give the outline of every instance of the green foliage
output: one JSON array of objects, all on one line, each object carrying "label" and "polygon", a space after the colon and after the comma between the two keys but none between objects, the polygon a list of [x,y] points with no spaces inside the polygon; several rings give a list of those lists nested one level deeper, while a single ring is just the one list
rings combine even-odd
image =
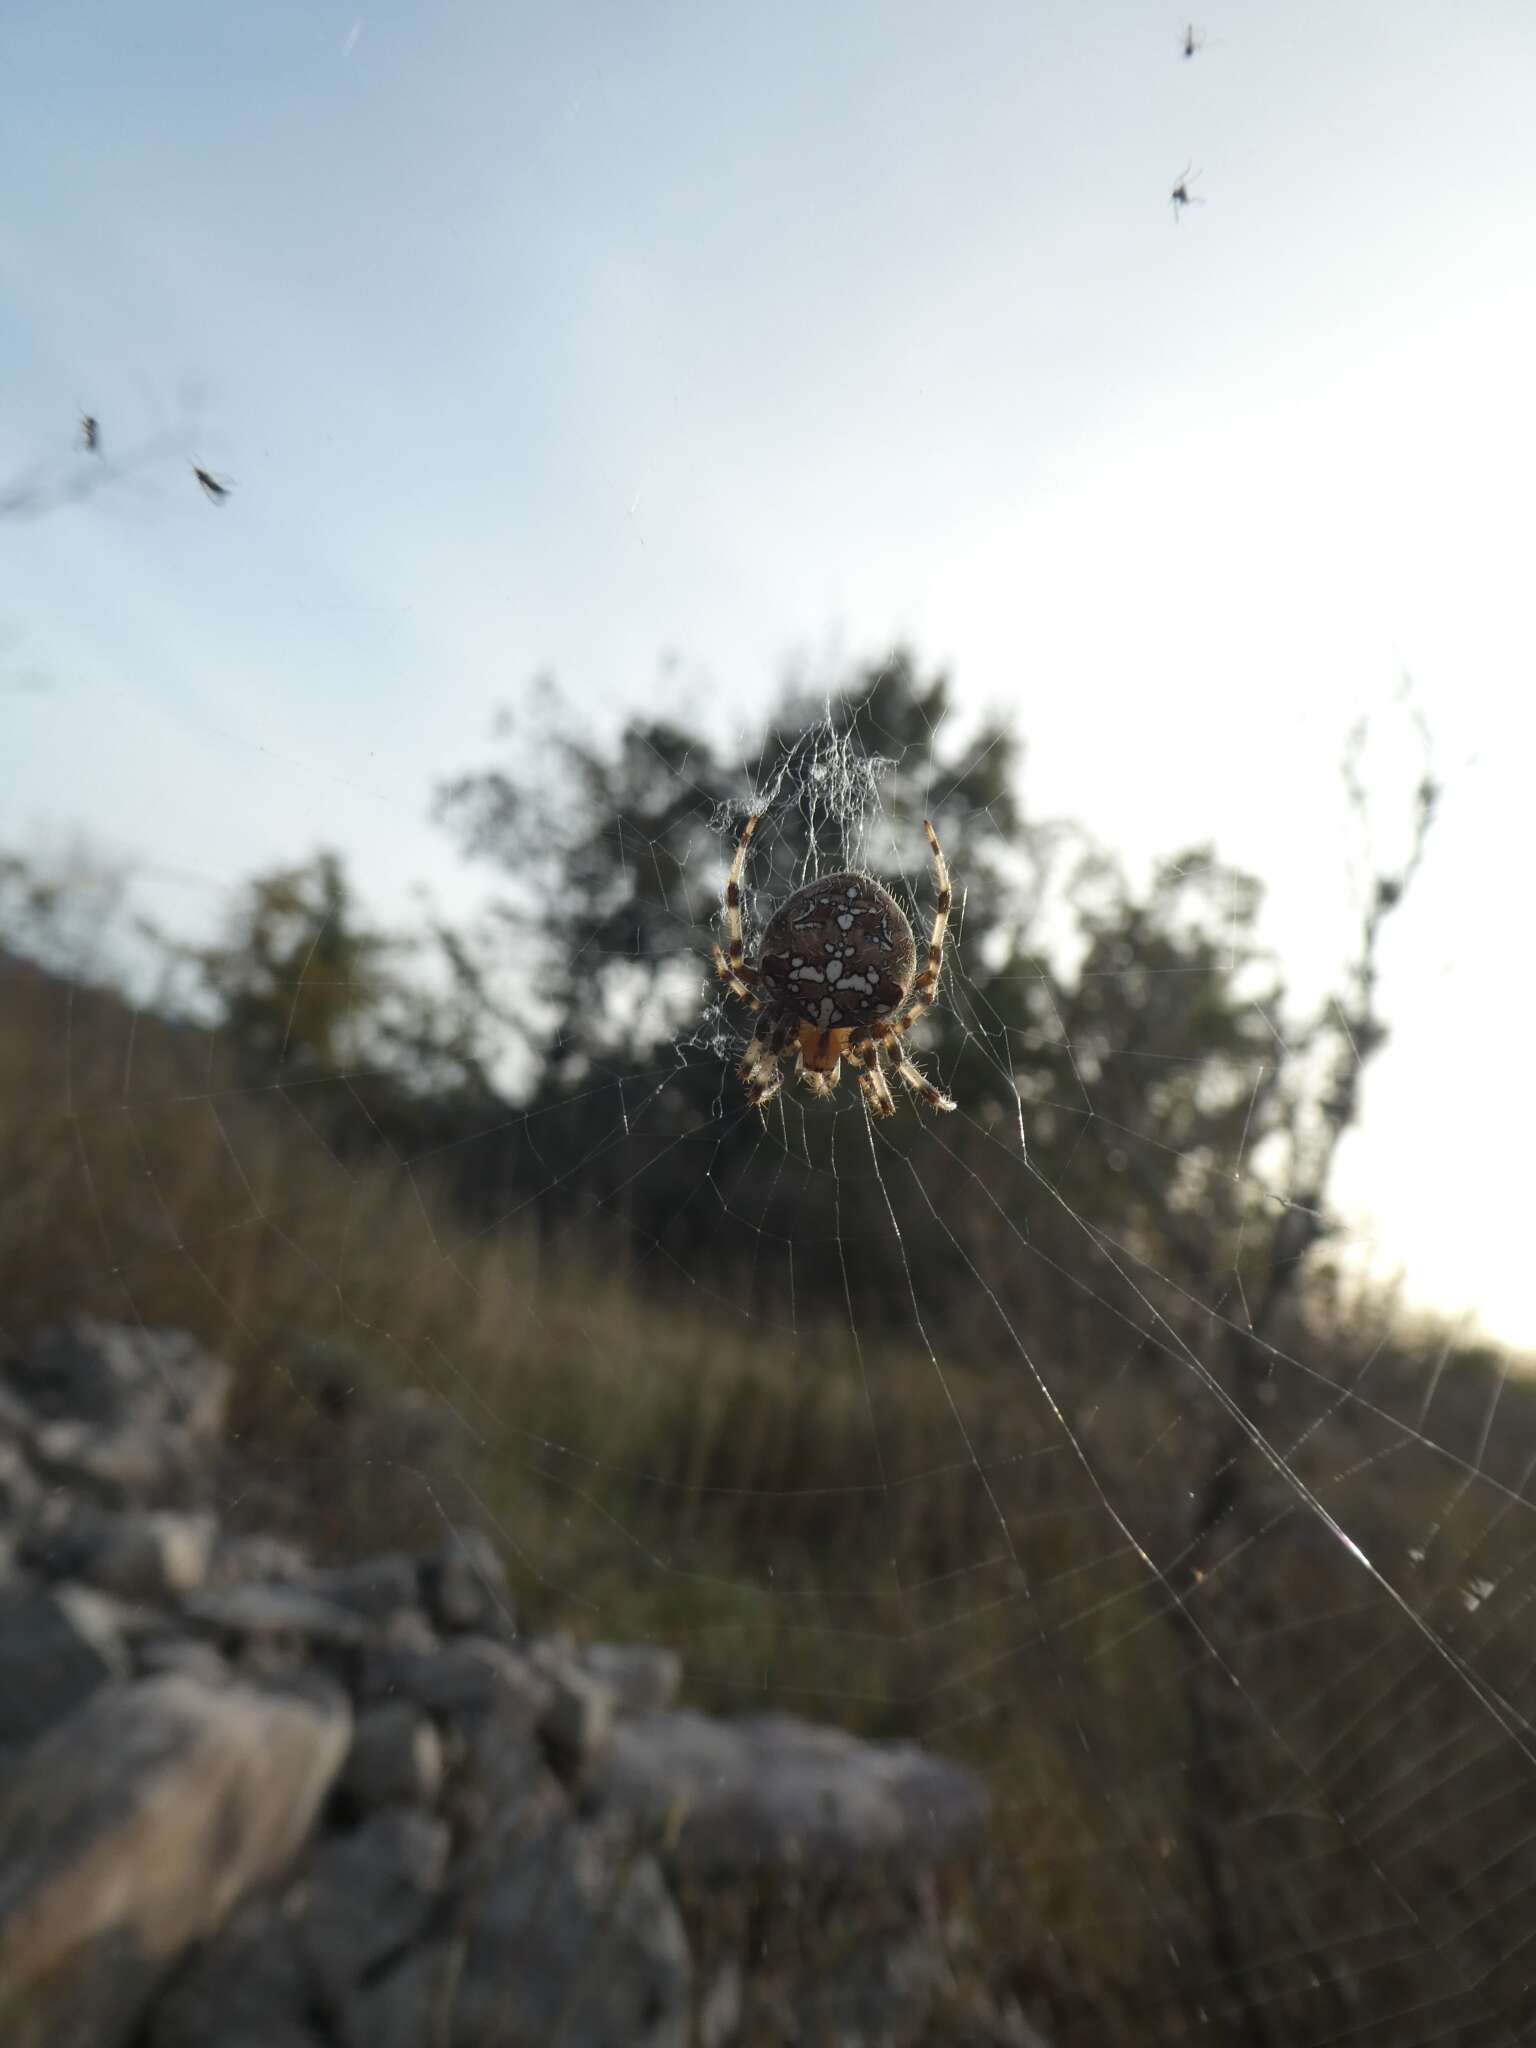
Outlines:
[{"label": "green foliage", "polygon": [[[1045,1267],[1076,1257],[1081,1215],[1159,1269],[1196,1282],[1232,1259],[1239,1238],[1259,1261],[1279,1210],[1238,1167],[1286,1135],[1294,1079],[1275,1029],[1282,994],[1255,941],[1259,887],[1200,849],[1162,863],[1141,892],[1078,832],[1027,816],[1020,801],[1021,743],[1006,722],[952,738],[950,683],[901,650],[828,696],[790,688],[745,749],[751,781],[679,721],[635,717],[611,740],[580,735],[546,696],[543,733],[507,722],[511,759],[459,778],[439,793],[439,813],[469,855],[492,865],[507,885],[493,921],[541,1018],[539,1075],[529,1097],[540,1144],[462,1160],[466,1193],[504,1208],[513,1189],[557,1229],[578,1223],[653,1272],[708,1259],[759,1313],[771,1314],[784,1279],[763,1256],[763,1237],[798,1241],[794,1281],[804,1297],[878,1320],[909,1318],[900,1235],[992,1195],[1000,1229],[1010,1229],[1021,1149],[1045,1191],[1029,1231]],[[920,821],[931,814],[943,840],[957,896],[940,1002],[913,1042],[962,1107],[925,1151],[923,1183],[887,1175],[896,1231],[860,1259],[853,1304],[839,1262],[833,1146],[852,1142],[833,1111],[821,1112],[791,1088],[768,1119],[812,1166],[769,1198],[758,1233],[735,1233],[698,1200],[697,1141],[710,1140],[713,1183],[724,1191],[750,1170],[763,1125],[745,1110],[733,1068],[751,1022],[709,973],[724,876],[743,819],[763,813],[746,879],[747,947],[781,897],[809,875],[866,866],[899,892],[921,931],[933,898]],[[908,1102],[878,1136],[882,1154],[898,1164],[918,1139],[920,1112]],[[974,1314],[974,1290],[957,1259],[946,1315]],[[581,1161],[578,1189],[550,1172],[550,1161]]]},{"label": "green foliage", "polygon": [[282,1074],[297,1079],[344,1071],[361,1063],[378,1039],[383,1011],[394,987],[387,964],[399,945],[364,923],[338,855],[324,850],[309,863],[256,877],[243,889],[228,920],[224,937],[214,944],[180,949],[204,996],[214,1003],[221,1027],[239,1048],[246,1070],[272,1078]]},{"label": "green foliage", "polygon": [[975,943],[985,945],[1019,910],[997,855],[1021,842],[1014,792],[1016,744],[1003,728],[988,729],[957,758],[937,744],[951,707],[947,679],[921,676],[911,655],[899,652],[825,700],[791,689],[751,746],[753,786],[701,734],[646,715],[629,720],[611,743],[581,736],[567,720],[540,731],[503,719],[518,763],[465,774],[440,790],[437,811],[469,856],[489,863],[515,885],[497,916],[527,950],[532,994],[547,1012],[546,1085],[557,1090],[580,1080],[598,1060],[643,1069],[664,1057],[699,1005],[699,984],[735,832],[754,804],[765,808],[764,844],[780,891],[809,872],[861,864],[861,838],[877,802],[909,847],[919,902],[927,885],[919,825],[928,805],[935,807],[954,869],[965,878]]},{"label": "green foliage", "polygon": [[122,914],[127,879],[121,867],[107,862],[82,845],[72,846],[59,857],[40,861],[0,849],[0,954],[23,958],[46,970],[87,980],[109,977],[114,963],[109,957],[111,936]]}]

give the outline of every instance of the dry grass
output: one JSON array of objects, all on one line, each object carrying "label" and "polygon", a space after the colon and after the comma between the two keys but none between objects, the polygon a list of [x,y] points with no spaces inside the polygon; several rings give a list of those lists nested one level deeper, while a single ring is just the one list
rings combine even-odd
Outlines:
[{"label": "dry grass", "polygon": [[[795,1342],[727,1315],[699,1289],[658,1301],[580,1238],[541,1237],[531,1222],[471,1233],[448,1212],[427,1162],[341,1161],[326,1142],[326,1088],[240,1088],[215,1042],[135,1015],[111,997],[12,974],[0,984],[0,1303],[17,1329],[77,1310],[192,1330],[236,1367],[244,1468],[270,1480],[227,1511],[266,1514],[276,1500],[319,1542],[359,1551],[431,1541],[445,1518],[479,1517],[500,1538],[525,1613],[593,1635],[666,1640],[684,1653],[694,1698],[724,1708],[787,1706],[880,1734],[917,1734],[985,1771],[997,1806],[992,1835],[953,1897],[959,2015],[979,1983],[1032,2002],[1066,2039],[1130,2044],[1175,2021],[1180,1980],[1204,1954],[1206,1901],[1189,1846],[1187,1651],[1158,1613],[1157,1584],[1057,1434],[1021,1417],[1016,1381],[984,1356],[953,1367],[950,1389],[990,1472],[935,1460],[931,1361],[894,1343],[863,1359],[836,1325],[801,1324]],[[1343,1721],[1374,1697],[1366,1675],[1340,1700],[1338,1641],[1314,1651],[1300,1622],[1338,1604],[1337,1560],[1269,1535],[1250,1551],[1230,1625],[1244,1722],[1225,1735],[1256,1810],[1285,1742],[1310,1755],[1310,1712]],[[1145,1530],[1202,1468],[1208,1415],[1185,1381],[1128,1381],[1083,1437],[1129,1525]],[[1399,1434],[1350,1410],[1304,1440],[1296,1464],[1346,1509],[1350,1528],[1399,1549],[1446,1504],[1444,1473],[1395,1456]],[[1317,1850],[1276,1838],[1256,1868],[1285,1895],[1265,1941],[1302,1946],[1326,1899],[1303,1874]],[[1413,1664],[1425,1649],[1354,1578],[1358,1649]],[[1453,1685],[1417,1701],[1416,1746],[1489,1734]],[[1485,1513],[1444,1554],[1505,1573],[1525,1521],[1491,1535]],[[1437,1628],[1454,1627],[1455,1570],[1425,1600]],[[1415,1389],[1418,1359],[1386,1357],[1382,1380]],[[1392,1767],[1360,1743],[1359,1785]],[[1454,1504],[1464,1517],[1489,1502],[1475,1492]],[[1010,1558],[998,1509],[1021,1540]]]}]

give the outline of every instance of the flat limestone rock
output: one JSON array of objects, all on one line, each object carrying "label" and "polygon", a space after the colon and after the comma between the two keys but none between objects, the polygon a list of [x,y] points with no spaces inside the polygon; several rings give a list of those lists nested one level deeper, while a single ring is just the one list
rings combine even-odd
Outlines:
[{"label": "flat limestone rock", "polygon": [[223,1635],[250,1638],[286,1636],[336,1648],[351,1648],[361,1643],[367,1635],[366,1623],[350,1609],[298,1587],[253,1584],[193,1594],[184,1602],[183,1613],[190,1622]]},{"label": "flat limestone rock", "polygon": [[687,1711],[639,1715],[619,1720],[590,1784],[594,1797],[638,1822],[649,1837],[667,1840],[679,1866],[700,1877],[726,1878],[768,1868],[858,1871],[893,1860],[905,1867],[923,1867],[953,1852],[978,1830],[988,1809],[985,1789],[970,1773],[908,1743],[872,1742],[780,1714],[723,1721]]},{"label": "flat limestone rock", "polygon": [[0,2040],[9,2048],[119,2048],[134,2037],[153,1994],[192,1944],[213,1934],[245,1896],[282,1873],[305,1840],[348,1748],[351,1715],[340,1693],[319,1683],[284,1691],[233,1683],[215,1689],[183,1673],[105,1689],[34,1748],[0,1786]]}]

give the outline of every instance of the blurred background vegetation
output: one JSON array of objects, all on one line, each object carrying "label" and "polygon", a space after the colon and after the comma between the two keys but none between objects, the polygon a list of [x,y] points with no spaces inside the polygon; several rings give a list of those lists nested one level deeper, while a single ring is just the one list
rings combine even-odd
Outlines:
[{"label": "blurred background vegetation", "polygon": [[[641,717],[597,739],[548,691],[501,724],[492,758],[435,792],[441,826],[495,884],[479,918],[384,931],[336,852],[249,881],[213,940],[136,928],[136,996],[113,974],[121,877],[41,867],[14,847],[0,865],[0,1301],[17,1327],[77,1309],[191,1329],[238,1367],[241,1450],[259,1481],[231,1513],[274,1514],[338,1551],[430,1540],[444,1517],[480,1516],[500,1541],[531,1619],[681,1648],[693,1698],[722,1709],[773,1704],[941,1747],[985,1773],[996,1807],[985,1858],[950,1883],[955,1970],[1067,2041],[1508,2041],[1528,1969],[1510,1935],[1536,1874],[1525,1604],[1536,1591],[1525,1485],[1536,1457],[1536,1405],[1510,1360],[1402,1308],[1337,1258],[1329,1176],[1388,1023],[1376,1006],[1378,940],[1433,849],[1434,776],[1404,790],[1408,852],[1364,887],[1355,950],[1326,1001],[1298,1013],[1260,937],[1260,889],[1206,847],[1179,847],[1137,882],[1082,827],[1025,813],[1019,736],[1004,723],[947,748],[948,682],[903,651],[820,696],[787,689],[739,764],[679,722]],[[851,1085],[831,1107],[791,1093],[764,1118],[746,1112],[732,1068],[746,1032],[706,964],[735,829],[759,802],[767,812],[749,877],[749,931],[807,873],[866,864],[924,921],[932,900],[919,821],[934,816],[957,886],[950,966],[916,1051],[962,1108],[937,1124],[911,1107],[874,1132]]]}]

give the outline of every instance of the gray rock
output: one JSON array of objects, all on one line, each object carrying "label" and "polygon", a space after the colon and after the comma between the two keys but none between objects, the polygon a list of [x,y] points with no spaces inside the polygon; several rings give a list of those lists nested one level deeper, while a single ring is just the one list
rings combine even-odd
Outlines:
[{"label": "gray rock", "polygon": [[233,1675],[231,1666],[209,1642],[177,1635],[152,1635],[135,1645],[134,1662],[137,1675],[146,1677],[181,1673],[215,1687],[229,1682]]},{"label": "gray rock", "polygon": [[160,1618],[149,1609],[89,1586],[63,1583],[52,1588],[53,1597],[77,1631],[117,1668],[123,1656],[160,1624]]},{"label": "gray rock", "polygon": [[424,1614],[418,1608],[400,1609],[379,1625],[378,1639],[380,1648],[434,1654],[441,1648],[440,1641]]},{"label": "gray rock", "polygon": [[488,1631],[495,1635],[513,1636],[517,1632],[504,1566],[495,1548],[482,1532],[471,1526],[452,1528],[440,1549],[420,1562],[422,1598],[434,1622],[445,1633]]},{"label": "gray rock", "polygon": [[317,1851],[306,1875],[306,1907],[300,1926],[300,1940],[314,1979],[327,2005],[334,2010],[370,1971],[421,1934],[443,1885],[449,1850],[449,1831],[441,1821],[417,1811],[397,1808],[376,1814],[355,1832],[328,1840]]},{"label": "gray rock", "polygon": [[93,1583],[132,1599],[163,1600],[196,1591],[205,1582],[213,1550],[217,1524],[212,1514],[159,1511],[125,1519],[118,1544],[89,1574]]},{"label": "gray rock", "polygon": [[442,1809],[459,1835],[467,1839],[486,1838],[508,1830],[534,1831],[556,1818],[569,1818],[572,1798],[550,1767],[542,1747],[522,1730],[491,1717],[471,1726],[457,1737],[461,1753],[451,1774]]},{"label": "gray rock", "polygon": [[250,1582],[274,1584],[307,1583],[313,1574],[308,1554],[298,1545],[287,1539],[260,1532],[226,1533],[220,1534],[210,1572],[210,1583],[219,1589]]},{"label": "gray rock", "polygon": [[44,1423],[34,1432],[33,1447],[37,1464],[54,1480],[86,1486],[108,1500],[129,1502],[146,1500],[170,1492],[180,1492],[197,1469],[198,1459],[181,1437],[151,1427],[130,1425],[110,1430],[75,1420]]},{"label": "gray rock", "polygon": [[327,2039],[306,2021],[313,2001],[310,1971],[295,1934],[299,1900],[290,1894],[276,1900],[266,1896],[246,1902],[212,1941],[199,1948],[156,2003],[145,2048],[327,2048]]},{"label": "gray rock", "polygon": [[728,1877],[768,1867],[809,1867],[822,1874],[895,1860],[908,1870],[924,1867],[949,1853],[977,1831],[987,1812],[987,1794],[973,1775],[906,1743],[873,1743],[778,1714],[728,1723],[683,1711],[620,1720],[590,1782],[590,1796],[630,1816],[650,1838],[672,1842],[679,1867],[698,1877]]},{"label": "gray rock", "polygon": [[73,1501],[63,1514],[36,1517],[23,1546],[27,1561],[50,1576],[80,1578],[101,1589],[130,1600],[155,1601],[178,1597],[199,1588],[207,1574],[217,1526],[211,1514],[162,1511],[116,1512]]},{"label": "gray rock", "polygon": [[150,1330],[77,1316],[40,1333],[5,1368],[7,1388],[41,1419],[74,1418],[110,1428],[136,1422],[178,1429],[203,1449],[213,1448],[223,1431],[232,1376],[229,1367],[209,1354],[186,1332]]},{"label": "gray rock", "polygon": [[687,2048],[692,1966],[680,1917],[655,1863],[648,1856],[615,1859],[610,1844],[589,1830],[558,1822],[534,1836],[511,1839],[490,1871],[466,1891],[456,1939],[430,1942],[368,1988],[346,2013],[345,2040],[359,2048],[419,2048],[421,2043],[451,2040],[452,2048],[509,2048],[509,2044],[562,2040],[588,2048]]},{"label": "gray rock", "polygon": [[0,1335],[0,1430],[16,1443],[26,1443],[37,1418],[27,1402],[11,1390],[8,1381],[18,1362],[6,1345],[4,1337]]},{"label": "gray rock", "polygon": [[[357,1989],[342,2009],[338,2038],[345,2048],[468,2048],[468,2038],[457,2023],[457,1994],[463,1967],[462,1945],[445,1939],[416,1947],[393,1967]],[[512,2043],[517,2037],[504,2033],[495,2048]]]},{"label": "gray rock", "polygon": [[56,1486],[24,1522],[18,1541],[19,1555],[27,1569],[50,1580],[76,1579],[104,1545],[117,1518],[99,1506]]},{"label": "gray rock", "polygon": [[550,1655],[538,1665],[551,1690],[549,1703],[539,1722],[538,1731],[556,1768],[567,1778],[586,1774],[607,1747],[615,1721],[615,1698],[608,1686],[578,1665]]},{"label": "gray rock", "polygon": [[34,1461],[57,1476],[84,1481],[111,1499],[143,1500],[167,1490],[182,1490],[222,1435],[231,1379],[229,1369],[183,1332],[145,1330],[78,1317],[41,1334],[5,1366],[6,1387],[35,1420],[29,1445]]},{"label": "gray rock", "polygon": [[442,1789],[444,1773],[444,1746],[435,1724],[421,1710],[402,1700],[383,1702],[360,1715],[353,1730],[352,1744],[337,1788],[362,1808],[369,1810],[393,1805],[432,1806]]},{"label": "gray rock", "polygon": [[71,1715],[104,1683],[127,1675],[130,1658],[120,1638],[77,1602],[62,1599],[51,1592],[26,1586],[0,1591],[0,1754],[22,1748]]},{"label": "gray rock", "polygon": [[654,1645],[630,1646],[607,1643],[591,1643],[579,1654],[582,1667],[606,1687],[612,1696],[617,1713],[628,1714],[667,1710],[675,1704],[682,1683],[682,1662],[676,1652]]},{"label": "gray rock", "polygon": [[464,1722],[496,1714],[501,1720],[520,1719],[531,1732],[547,1709],[553,1692],[548,1680],[525,1659],[503,1645],[486,1638],[463,1637],[434,1650],[378,1649],[365,1658],[363,1692],[369,1702],[395,1698],[407,1701],[441,1719]]},{"label": "gray rock", "polygon": [[361,1644],[369,1632],[358,1614],[296,1586],[246,1585],[193,1595],[183,1603],[183,1613],[191,1623],[225,1637],[284,1637],[334,1648],[352,1648]]},{"label": "gray rock", "polygon": [[692,1970],[683,1925],[656,1863],[648,1855],[615,1856],[611,1839],[579,1826],[555,1825],[544,1834],[512,1843],[471,1926],[456,2016],[470,2043],[494,2042],[510,2005],[530,2040],[549,2039],[558,2024],[591,2048],[684,2048],[688,2031]]},{"label": "gray rock", "polygon": [[[11,1438],[0,1438],[0,1527],[15,1527],[29,1520],[41,1503],[44,1490],[27,1461],[19,1442]],[[5,1426],[0,1416],[0,1427]]]},{"label": "gray rock", "polygon": [[305,1589],[320,1598],[347,1609],[368,1620],[382,1623],[401,1610],[414,1610],[420,1597],[416,1564],[405,1555],[393,1554],[310,1574],[304,1581]]},{"label": "gray rock", "polygon": [[0,2036],[9,2048],[119,2048],[137,2033],[150,1999],[192,1944],[215,1933],[245,1896],[279,1875],[302,1845],[346,1751],[350,1720],[343,1697],[327,1687],[281,1693],[233,1684],[216,1690],[180,1675],[110,1689],[35,1746],[29,1769],[13,1774],[0,1791]]}]

